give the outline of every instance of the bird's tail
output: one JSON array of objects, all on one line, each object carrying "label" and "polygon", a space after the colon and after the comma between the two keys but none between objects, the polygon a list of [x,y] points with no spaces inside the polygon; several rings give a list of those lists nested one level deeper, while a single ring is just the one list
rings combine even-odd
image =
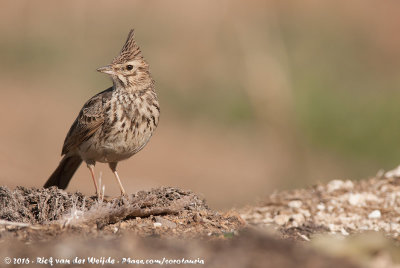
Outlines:
[{"label": "bird's tail", "polygon": [[80,156],[79,156],[73,155],[75,156],[64,156],[57,168],[46,182],[44,186],[46,188],[53,186],[56,186],[61,189],[65,189],[68,185],[72,177],[82,162],[82,160]]}]

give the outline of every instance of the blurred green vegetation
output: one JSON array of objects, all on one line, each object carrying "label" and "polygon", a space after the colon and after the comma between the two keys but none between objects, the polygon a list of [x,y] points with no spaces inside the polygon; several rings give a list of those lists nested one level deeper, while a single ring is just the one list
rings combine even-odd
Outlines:
[{"label": "blurred green vegetation", "polygon": [[256,123],[255,120],[254,110],[250,101],[243,90],[231,88],[229,89],[230,93],[228,95],[221,90],[227,88],[223,86],[215,88],[216,85],[205,85],[197,85],[198,89],[194,86],[194,93],[187,94],[183,94],[167,86],[160,85],[160,88],[165,88],[166,90],[161,93],[162,98],[170,105],[177,116],[188,121],[195,119],[204,120],[206,117],[209,121],[209,123],[217,124],[225,127],[232,127],[233,125],[237,125],[241,127],[246,126],[254,128]]},{"label": "blurred green vegetation", "polygon": [[290,56],[293,88],[298,123],[307,138],[310,145],[315,146],[322,150],[328,150],[336,153],[348,161],[368,161],[375,164],[370,167],[363,166],[363,170],[353,171],[358,175],[366,176],[367,172],[375,172],[378,166],[388,168],[399,165],[400,155],[399,145],[400,122],[400,107],[398,103],[400,99],[400,80],[398,75],[400,70],[400,62],[393,61],[396,56],[389,57],[378,47],[373,43],[375,36],[362,29],[363,25],[347,23],[328,16],[324,22],[328,24],[319,24],[317,20],[309,24],[302,24],[300,28],[293,25],[286,25],[285,34],[286,42]]}]

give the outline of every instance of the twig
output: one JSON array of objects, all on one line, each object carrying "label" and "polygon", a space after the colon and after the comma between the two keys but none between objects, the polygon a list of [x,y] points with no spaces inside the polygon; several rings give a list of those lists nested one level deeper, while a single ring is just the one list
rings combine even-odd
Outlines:
[{"label": "twig", "polygon": [[20,227],[31,227],[32,225],[28,223],[13,222],[11,221],[4,220],[0,220],[0,225],[10,225]]}]

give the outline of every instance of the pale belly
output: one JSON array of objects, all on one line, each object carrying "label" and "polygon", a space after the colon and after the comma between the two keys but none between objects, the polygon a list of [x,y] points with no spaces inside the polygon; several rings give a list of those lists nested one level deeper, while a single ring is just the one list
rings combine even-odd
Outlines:
[{"label": "pale belly", "polygon": [[79,148],[79,152],[81,156],[84,161],[93,161],[105,163],[118,162],[129,158],[141,150],[148,142],[152,135],[150,131],[144,133],[140,133],[136,132],[122,132],[112,133],[109,138],[104,140],[101,142],[93,142],[96,138],[96,134],[90,139],[82,144]]}]

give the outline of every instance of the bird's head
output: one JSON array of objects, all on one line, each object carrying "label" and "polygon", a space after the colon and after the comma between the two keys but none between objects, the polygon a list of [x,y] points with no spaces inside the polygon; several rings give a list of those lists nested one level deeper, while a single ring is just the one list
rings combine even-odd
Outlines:
[{"label": "bird's head", "polygon": [[126,41],[121,51],[118,56],[114,58],[111,64],[105,66],[97,69],[97,71],[108,74],[110,75],[112,79],[115,86],[121,86],[127,88],[141,87],[148,83],[152,81],[150,77],[149,68],[148,64],[144,59],[141,53],[140,49],[137,45],[134,39],[134,30],[132,29],[129,33]]}]

